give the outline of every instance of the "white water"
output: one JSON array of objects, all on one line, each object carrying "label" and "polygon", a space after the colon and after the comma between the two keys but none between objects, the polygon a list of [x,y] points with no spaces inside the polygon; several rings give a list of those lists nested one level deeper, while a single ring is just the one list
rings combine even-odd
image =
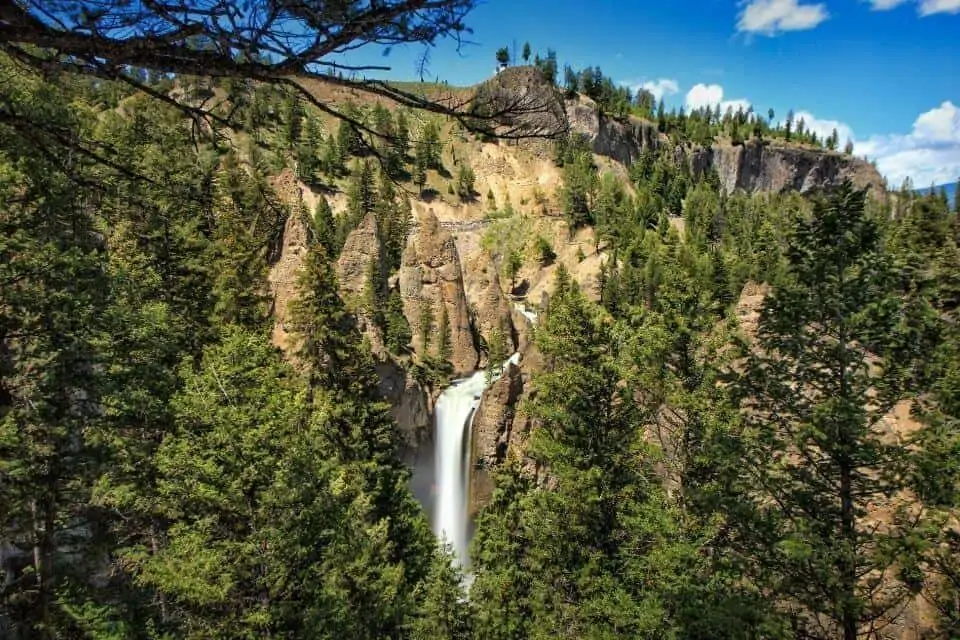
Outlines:
[{"label": "white water", "polygon": [[[464,567],[467,563],[469,474],[471,466],[471,446],[470,437],[473,414],[479,405],[482,393],[486,386],[486,372],[481,370],[466,379],[455,382],[440,395],[435,408],[436,434],[435,465],[437,492],[437,500],[434,518],[434,533],[452,547],[458,564]],[[520,360],[517,352],[507,361],[515,364]],[[494,376],[494,380],[502,374],[502,369]]]},{"label": "white water", "polygon": [[524,303],[520,302],[515,302],[514,307],[533,325],[537,324],[538,317],[536,313],[532,311],[528,310]]}]

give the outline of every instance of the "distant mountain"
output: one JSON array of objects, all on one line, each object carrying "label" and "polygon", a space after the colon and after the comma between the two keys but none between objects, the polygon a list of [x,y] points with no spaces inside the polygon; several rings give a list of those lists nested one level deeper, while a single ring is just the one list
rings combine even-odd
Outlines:
[{"label": "distant mountain", "polygon": [[948,195],[948,199],[952,206],[955,206],[957,195],[957,182],[915,190],[917,193],[926,194],[933,190],[938,191],[942,188],[945,188]]}]

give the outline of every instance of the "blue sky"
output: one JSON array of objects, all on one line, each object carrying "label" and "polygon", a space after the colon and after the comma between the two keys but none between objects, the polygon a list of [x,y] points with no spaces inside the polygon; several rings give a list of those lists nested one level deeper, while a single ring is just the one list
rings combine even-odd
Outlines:
[{"label": "blue sky", "polygon": [[[957,180],[960,169],[960,0],[672,0],[666,1],[584,0],[485,0],[465,20],[474,31],[470,43],[457,52],[452,42],[445,42],[432,49],[428,78],[469,85],[491,75],[496,48],[516,42],[517,54],[527,40],[535,52],[556,49],[560,63],[575,66],[598,65],[619,83],[658,89],[670,106],[744,101],[764,113],[772,106],[780,119],[790,108],[827,134],[836,126],[843,140],[853,139],[858,155],[868,155],[895,186],[908,176],[919,186]],[[380,76],[412,80],[422,47],[395,48],[387,58],[370,49],[351,55],[350,62],[385,63],[393,70]]]}]

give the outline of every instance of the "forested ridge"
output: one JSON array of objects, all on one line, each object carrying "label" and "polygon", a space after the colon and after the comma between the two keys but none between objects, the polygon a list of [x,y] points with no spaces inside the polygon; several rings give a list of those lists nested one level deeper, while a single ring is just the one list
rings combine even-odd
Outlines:
[{"label": "forested ridge", "polygon": [[[61,71],[43,74],[9,57],[0,58],[0,534],[4,574],[0,595],[0,636],[14,638],[765,638],[899,638],[916,628],[937,639],[960,634],[960,328],[960,218],[940,194],[917,196],[907,189],[877,199],[847,182],[818,194],[725,192],[713,171],[696,171],[676,149],[721,137],[803,136],[748,113],[658,113],[647,97],[606,95],[600,69],[558,77],[554,54],[533,61],[561,96],[594,93],[600,109],[652,118],[663,140],[622,171],[607,170],[576,131],[550,142],[559,187],[523,203],[477,192],[475,170],[463,156],[449,163],[455,140],[496,146],[496,131],[472,132],[456,119],[382,101],[345,101],[336,119],[289,88],[265,82],[140,73],[142,86]],[[441,390],[452,378],[450,317],[429,309],[411,326],[394,282],[412,226],[411,201],[467,203],[485,207],[484,248],[509,293],[523,275],[550,267],[554,274],[528,352],[532,387],[518,408],[532,424],[525,442],[492,471],[495,489],[477,516],[468,590],[410,491],[396,422],[379,390],[371,331],[382,337],[388,355],[428,388]],[[302,220],[308,237],[281,348],[272,340],[274,304],[267,279],[290,218]],[[383,261],[364,275],[363,296],[346,298],[337,279],[337,261],[351,233],[372,217],[384,249]],[[596,283],[578,283],[574,261],[559,258],[560,244],[528,230],[531,216],[561,221],[570,236],[589,231],[598,268]],[[238,126],[198,118],[150,94],[179,94],[191,106],[217,97],[216,115]],[[500,328],[475,339],[491,367],[509,356]],[[743,289],[765,292],[754,328],[737,321]],[[315,208],[273,187],[285,171],[316,195]],[[890,429],[890,414],[899,409],[911,415],[910,431]]]}]

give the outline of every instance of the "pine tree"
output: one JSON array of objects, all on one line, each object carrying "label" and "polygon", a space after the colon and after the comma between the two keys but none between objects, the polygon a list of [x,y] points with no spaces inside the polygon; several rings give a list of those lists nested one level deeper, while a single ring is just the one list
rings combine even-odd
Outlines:
[{"label": "pine tree", "polygon": [[407,353],[412,339],[411,329],[404,313],[402,299],[398,288],[392,288],[388,295],[385,317],[386,325],[385,342],[389,351],[397,356]]},{"label": "pine tree", "polygon": [[441,298],[440,305],[441,308],[439,318],[437,332],[437,357],[443,363],[449,362],[452,356],[453,344],[452,346],[451,330],[447,308],[445,303]]},{"label": "pine tree", "polygon": [[409,149],[409,125],[407,117],[403,109],[399,109],[396,113],[395,118],[395,126],[394,149],[395,153],[401,162],[401,164],[406,161],[407,156]]},{"label": "pine tree", "polygon": [[268,266],[262,250],[262,240],[253,235],[259,231],[256,221],[267,218],[269,205],[255,177],[250,179],[240,166],[227,167],[233,173],[223,178],[228,193],[221,194],[217,226],[214,233],[215,267],[213,322],[217,324],[235,324],[252,328],[263,322],[266,312],[264,294]]},{"label": "pine tree", "polygon": [[510,281],[511,291],[516,288],[516,279],[523,266],[523,256],[519,249],[515,249],[507,254],[504,264],[504,274]]},{"label": "pine tree", "polygon": [[453,565],[453,555],[438,551],[432,563],[429,577],[425,584],[424,600],[412,625],[411,636],[413,640],[469,640],[473,638],[472,629],[472,608],[462,589],[463,576]]},{"label": "pine tree", "polygon": [[528,63],[531,55],[531,47],[529,42],[525,42],[523,46],[522,52],[521,56],[525,64]]},{"label": "pine tree", "polygon": [[890,559],[881,551],[897,531],[880,532],[861,521],[868,501],[900,489],[898,477],[884,472],[906,457],[905,449],[883,442],[876,427],[885,414],[901,398],[901,368],[907,360],[899,350],[898,325],[901,306],[896,294],[896,279],[882,247],[876,223],[864,215],[865,194],[847,182],[827,200],[818,202],[811,218],[798,221],[791,237],[787,277],[763,304],[758,335],[759,350],[751,354],[743,386],[749,431],[756,439],[750,462],[759,497],[756,507],[767,521],[760,530],[772,533],[755,552],[766,570],[777,574],[777,594],[805,611],[793,621],[810,637],[856,639],[862,624],[896,603],[903,593],[886,593],[882,598],[861,578],[869,572],[887,570]]},{"label": "pine tree", "polygon": [[459,166],[457,176],[457,185],[456,190],[457,194],[462,201],[471,201],[475,196],[475,191],[474,189],[476,177],[474,172],[470,166],[464,160]]},{"label": "pine tree", "polygon": [[502,328],[498,326],[491,329],[486,341],[488,361],[487,365],[486,376],[487,383],[489,384],[493,381],[493,377],[500,374],[509,356],[507,345],[506,337]]},{"label": "pine tree", "polygon": [[358,227],[366,215],[374,211],[377,200],[377,193],[374,181],[373,164],[367,160],[356,160],[351,175],[351,179],[347,189],[347,210],[338,220],[337,233],[337,239],[338,247],[342,248],[349,233]]},{"label": "pine tree", "polygon": [[[0,124],[0,246],[0,505],[0,539],[13,546],[9,577],[0,593],[0,634],[11,624],[13,636],[46,639],[83,634],[70,610],[94,605],[90,577],[98,569],[96,545],[104,542],[99,531],[87,529],[96,515],[87,502],[98,474],[107,467],[95,433],[104,426],[100,402],[105,391],[103,345],[109,341],[104,311],[110,286],[103,247],[91,211],[67,170],[83,170],[64,148],[62,165],[54,155],[36,153],[34,138]],[[14,113],[29,113],[66,132],[79,131],[79,124],[67,107],[68,99],[57,87],[38,78],[19,78],[4,64],[0,72],[16,86],[4,107]]]},{"label": "pine tree", "polygon": [[319,194],[313,216],[310,220],[310,240],[320,244],[327,256],[337,256],[342,248],[338,245],[336,223],[328,201],[323,194]]},{"label": "pine tree", "polygon": [[415,157],[412,178],[415,185],[417,185],[420,195],[423,196],[423,190],[427,180],[427,160],[418,152]]},{"label": "pine tree", "polygon": [[297,95],[291,95],[285,97],[282,104],[282,121],[283,125],[282,134],[284,142],[287,148],[291,149],[295,148],[300,141],[302,121],[302,106]]}]

